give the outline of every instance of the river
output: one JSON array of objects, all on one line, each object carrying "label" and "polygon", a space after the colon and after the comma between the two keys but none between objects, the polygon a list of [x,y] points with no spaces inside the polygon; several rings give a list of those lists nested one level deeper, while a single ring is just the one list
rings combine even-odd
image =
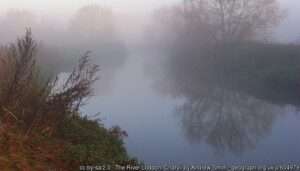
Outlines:
[{"label": "river", "polygon": [[300,163],[300,136],[299,132],[300,128],[300,116],[297,108],[290,105],[276,105],[254,98],[228,94],[222,102],[222,112],[215,111],[220,102],[215,102],[212,97],[204,103],[209,104],[213,104],[211,108],[209,105],[203,105],[202,101],[196,98],[175,98],[171,96],[167,96],[152,87],[156,80],[150,78],[146,73],[144,68],[147,63],[142,55],[137,54],[133,54],[127,61],[125,65],[116,76],[113,82],[110,92],[103,95],[98,95],[97,91],[102,91],[95,87],[95,95],[83,109],[84,112],[90,114],[101,112],[100,117],[106,127],[110,127],[114,125],[118,125],[127,132],[129,136],[125,140],[125,144],[131,157],[136,157],[147,164],[154,164],[154,165],[171,163],[174,164],[227,164],[247,165],[254,164],[262,165],[296,163]]}]

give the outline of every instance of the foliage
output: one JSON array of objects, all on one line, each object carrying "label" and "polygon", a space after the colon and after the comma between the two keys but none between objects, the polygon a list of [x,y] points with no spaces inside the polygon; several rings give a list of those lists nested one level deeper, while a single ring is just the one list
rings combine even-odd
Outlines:
[{"label": "foliage", "polygon": [[19,170],[25,169],[30,170],[45,170],[52,169],[77,170],[81,164],[108,164],[126,161],[128,157],[123,144],[123,140],[125,132],[118,128],[107,129],[96,120],[90,120],[86,117],[81,116],[79,109],[92,94],[92,85],[97,79],[98,66],[90,63],[88,52],[80,59],[77,67],[75,67],[66,80],[62,82],[59,77],[45,77],[39,70],[36,64],[36,44],[32,37],[30,30],[28,30],[24,38],[18,39],[17,43],[6,46],[1,49],[0,62],[0,119],[1,123],[0,128],[0,150],[2,151],[0,155],[0,170],[6,169]]},{"label": "foliage", "polygon": [[71,119],[64,124],[59,133],[59,136],[65,139],[69,142],[65,152],[65,157],[72,159],[71,162],[74,163],[78,163],[86,165],[94,165],[115,164],[119,161],[123,161],[127,160],[127,156],[126,151],[123,146],[122,136],[124,135],[119,130],[117,135],[106,129],[100,126],[98,122],[89,120],[87,118],[83,118],[76,116]]},{"label": "foliage", "polygon": [[228,57],[227,64],[223,64],[223,68],[227,68],[224,73],[227,78],[232,78],[226,81],[236,85],[232,86],[238,90],[243,91],[260,98],[266,99],[275,103],[285,103],[299,105],[300,103],[300,93],[299,89],[300,85],[300,74],[300,69],[299,65],[300,61],[300,51],[298,45],[287,45],[272,43],[250,43],[252,44],[247,44],[236,47],[235,54]]},{"label": "foliage", "polygon": [[[274,43],[268,39],[268,35],[273,27],[277,25],[282,17],[278,0],[255,0],[251,1],[243,0],[196,0],[194,1],[186,1],[170,8],[160,9],[157,14],[156,19],[161,22],[156,24],[160,26],[157,31],[160,35],[154,46],[158,49],[162,48],[162,52],[165,52],[164,56],[168,56],[164,60],[162,69],[166,70],[164,78],[163,84],[167,84],[166,89],[169,87],[175,87],[173,91],[171,88],[171,94],[180,95],[188,93],[196,95],[203,93],[207,93],[209,88],[220,87],[237,91],[242,91],[256,97],[270,100],[274,100],[274,103],[281,103],[285,101],[289,103],[300,103],[299,80],[300,80],[299,73],[300,54],[298,45],[287,45]],[[203,88],[203,92],[198,91],[200,87]]]},{"label": "foliage", "polygon": [[[289,104],[300,105],[300,93],[299,89],[300,85],[300,69],[299,65],[300,61],[300,56],[299,45],[288,45],[272,43],[266,43],[250,42],[246,43],[230,44],[221,48],[214,49],[214,56],[209,52],[201,50],[191,50],[195,47],[174,52],[165,62],[164,68],[167,70],[165,78],[170,78],[164,81],[164,87],[174,87],[174,89],[168,90],[172,94],[181,95],[186,93],[196,95],[210,92],[206,88],[212,89],[216,86],[234,91],[246,93],[257,98],[266,100],[276,104]],[[202,86],[203,92],[199,91]]]}]

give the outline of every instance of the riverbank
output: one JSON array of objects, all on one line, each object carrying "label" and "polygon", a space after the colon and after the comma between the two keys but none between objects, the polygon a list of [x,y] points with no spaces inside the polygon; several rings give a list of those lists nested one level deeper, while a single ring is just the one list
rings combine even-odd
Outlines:
[{"label": "riverbank", "polygon": [[127,135],[120,127],[113,127],[109,129],[104,127],[100,120],[91,119],[83,116],[79,109],[92,93],[92,85],[97,79],[98,66],[91,63],[88,54],[84,55],[78,62],[78,66],[74,67],[73,71],[70,75],[63,83],[59,83],[58,79],[54,77],[45,78],[36,64],[36,44],[32,37],[31,32],[27,31],[26,35],[15,43],[9,46],[2,48],[0,57],[3,68],[0,81],[0,117],[1,121],[0,134],[0,170],[47,170],[51,169],[74,170],[78,170],[81,165],[112,165],[122,163],[135,163],[128,155],[124,146],[123,140]]},{"label": "riverbank", "polygon": [[[300,68],[298,64],[300,63],[300,49],[299,45],[288,44],[264,43],[255,43],[241,43],[231,44],[217,48],[212,51],[200,49],[197,50],[195,47],[189,47],[185,49],[174,50],[162,63],[161,68],[164,74],[163,78],[169,78],[160,83],[162,87],[173,87],[177,90],[181,90],[194,95],[201,93],[199,89],[207,87],[211,88],[216,87],[241,92],[260,99],[266,100],[275,104],[285,104],[300,105]],[[176,94],[180,96],[181,93]],[[167,93],[169,90],[165,90]]]}]

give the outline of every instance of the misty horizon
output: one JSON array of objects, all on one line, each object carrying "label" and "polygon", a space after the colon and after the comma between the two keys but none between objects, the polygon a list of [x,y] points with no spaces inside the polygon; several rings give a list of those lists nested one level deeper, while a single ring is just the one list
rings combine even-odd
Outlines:
[{"label": "misty horizon", "polygon": [[16,169],[40,170],[69,168],[65,170],[85,169],[85,165],[102,165],[101,170],[121,169],[122,165],[135,166],[140,169],[148,165],[184,164],[191,165],[257,165],[264,166],[286,164],[300,164],[300,135],[298,131],[300,127],[300,27],[300,1],[292,0],[67,0],[38,1],[0,0],[0,108],[0,144],[0,170],[12,170]]}]

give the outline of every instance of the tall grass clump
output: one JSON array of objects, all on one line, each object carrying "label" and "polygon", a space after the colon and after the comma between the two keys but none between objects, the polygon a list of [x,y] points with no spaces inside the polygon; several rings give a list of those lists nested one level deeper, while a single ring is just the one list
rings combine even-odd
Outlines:
[{"label": "tall grass clump", "polygon": [[88,53],[81,57],[77,65],[70,74],[66,80],[62,82],[58,76],[46,77],[36,63],[37,45],[33,38],[30,30],[27,30],[26,35],[22,38],[18,39],[16,43],[1,47],[0,54],[0,160],[0,170],[42,170],[51,169],[78,170],[80,165],[115,164],[129,160],[123,144],[123,138],[127,134],[118,127],[107,129],[97,120],[92,120],[82,116],[79,109],[92,94],[92,85],[98,79],[97,74],[99,67],[91,63]]}]

